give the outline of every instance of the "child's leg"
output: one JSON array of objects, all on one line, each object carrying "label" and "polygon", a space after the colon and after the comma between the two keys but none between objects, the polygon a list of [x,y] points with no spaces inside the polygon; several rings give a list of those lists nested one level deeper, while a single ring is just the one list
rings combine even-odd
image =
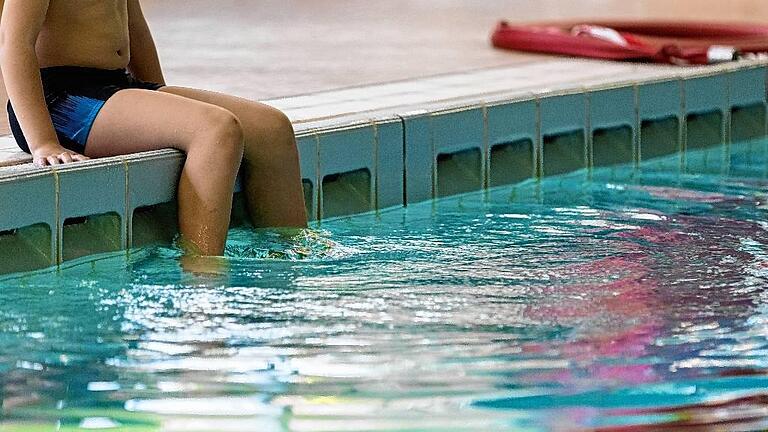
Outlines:
[{"label": "child's leg", "polygon": [[244,184],[249,211],[254,225],[262,227],[307,227],[307,218],[301,182],[298,154],[292,124],[283,113],[269,106],[233,96],[202,90],[170,86],[161,88],[161,92],[171,93],[222,107],[235,114],[242,124],[245,138],[244,167]]},{"label": "child's leg", "polygon": [[187,155],[178,188],[179,216],[180,230],[186,241],[193,243],[199,253],[205,255],[222,255],[230,220],[233,187],[243,152],[243,133],[238,118],[230,112],[217,106],[165,93],[143,90],[129,89],[120,91],[110,98],[98,114],[88,138],[85,153],[91,157],[102,157],[171,147],[184,151]]}]

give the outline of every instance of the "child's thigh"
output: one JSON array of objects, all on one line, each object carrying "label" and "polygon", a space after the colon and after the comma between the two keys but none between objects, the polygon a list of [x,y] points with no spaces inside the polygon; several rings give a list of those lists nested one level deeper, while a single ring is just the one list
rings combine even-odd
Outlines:
[{"label": "child's thigh", "polygon": [[242,123],[245,131],[263,135],[278,131],[282,132],[282,128],[292,128],[291,123],[281,111],[268,105],[236,96],[206,90],[174,86],[166,86],[158,90],[163,93],[176,95],[221,107],[235,114]]},{"label": "child's thigh", "polygon": [[134,89],[126,89],[118,92],[107,100],[94,121],[85,148],[86,155],[90,157],[103,157],[168,148],[174,148],[184,151],[188,150],[188,145],[202,132],[209,129],[212,123],[221,118],[225,111],[218,106],[163,92]]}]

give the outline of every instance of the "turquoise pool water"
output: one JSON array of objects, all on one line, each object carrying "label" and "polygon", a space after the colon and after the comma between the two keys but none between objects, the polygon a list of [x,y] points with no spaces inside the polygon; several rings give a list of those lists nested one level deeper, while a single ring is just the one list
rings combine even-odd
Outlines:
[{"label": "turquoise pool water", "polygon": [[0,431],[34,431],[99,429],[133,431],[396,431],[701,430],[705,424],[731,430],[768,429],[768,141],[756,141],[689,155],[684,171],[675,157],[649,162],[639,170],[621,167],[492,190],[390,211],[327,222],[320,227],[335,245],[310,237],[290,242],[274,233],[232,232],[226,269],[219,277],[184,274],[173,249],[152,248],[62,270],[0,282],[0,363],[3,409]]}]

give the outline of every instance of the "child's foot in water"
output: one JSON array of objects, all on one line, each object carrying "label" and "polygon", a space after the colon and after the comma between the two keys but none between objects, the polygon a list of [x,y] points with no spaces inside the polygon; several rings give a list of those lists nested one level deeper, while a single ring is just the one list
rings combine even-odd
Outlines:
[{"label": "child's foot in water", "polygon": [[224,257],[218,256],[206,256],[202,254],[195,244],[187,240],[180,234],[175,240],[175,245],[177,249],[181,251],[182,255],[179,259],[180,264],[183,270],[188,273],[203,276],[209,276],[224,275],[229,267],[227,261]]},{"label": "child's foot in water", "polygon": [[338,244],[330,239],[330,234],[325,231],[319,231],[311,229],[295,229],[247,229],[237,230],[232,233],[226,249],[226,256],[236,258],[291,260],[297,260],[326,257],[338,248]]},{"label": "child's foot in water", "polygon": [[229,269],[229,265],[225,257],[207,256],[184,255],[179,258],[180,265],[184,272],[198,276],[203,276],[207,277],[216,276],[221,276],[225,275]]}]

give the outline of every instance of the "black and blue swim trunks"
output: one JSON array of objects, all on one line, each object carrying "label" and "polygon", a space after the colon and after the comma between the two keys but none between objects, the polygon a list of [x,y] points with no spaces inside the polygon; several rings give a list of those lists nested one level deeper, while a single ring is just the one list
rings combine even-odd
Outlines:
[{"label": "black and blue swim trunks", "polygon": [[[132,88],[152,90],[157,90],[164,85],[138,80],[125,69],[110,70],[71,66],[59,66],[40,69],[46,104],[50,113],[52,122],[60,143],[63,147],[83,155],[89,133],[98,113],[109,98],[120,90]],[[7,107],[11,130],[18,145],[23,151],[30,153],[30,149],[9,100]]]}]

